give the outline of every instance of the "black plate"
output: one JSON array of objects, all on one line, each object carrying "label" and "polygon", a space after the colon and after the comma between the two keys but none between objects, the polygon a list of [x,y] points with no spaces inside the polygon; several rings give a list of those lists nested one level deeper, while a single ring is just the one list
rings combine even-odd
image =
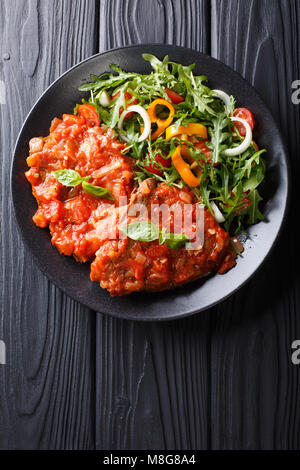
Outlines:
[{"label": "black plate", "polygon": [[[270,112],[256,92],[241,76],[220,62],[196,51],[179,47],[162,45],[138,45],[114,50],[93,56],[69,70],[50,86],[31,110],[23,126],[16,145],[12,167],[11,180],[13,201],[16,217],[24,242],[45,275],[67,294],[94,310],[131,320],[155,320],[174,319],[195,313],[208,308],[228,297],[244,284],[258,269],[269,253],[277,238],[285,217],[288,196],[289,176],[286,148],[278,128]],[[243,257],[239,259],[236,267],[224,275],[215,275],[205,282],[197,281],[184,287],[157,293],[137,293],[125,297],[113,298],[96,283],[92,283],[89,279],[90,264],[81,265],[72,258],[60,255],[55,247],[51,245],[48,229],[38,229],[31,220],[36,210],[36,202],[31,193],[31,187],[23,175],[27,168],[28,142],[33,136],[46,136],[49,132],[50,123],[53,117],[72,112],[74,105],[80,101],[84,95],[78,91],[78,87],[89,79],[90,73],[98,75],[109,70],[109,64],[114,63],[129,71],[149,73],[151,67],[140,57],[143,52],[152,53],[161,58],[168,54],[171,60],[184,64],[196,63],[196,73],[208,75],[210,87],[221,89],[236,97],[239,105],[249,108],[253,113],[256,121],[255,139],[260,147],[265,147],[269,150],[267,155],[268,169],[264,191],[266,199],[264,214],[267,220],[249,228],[250,237],[246,242]]]}]

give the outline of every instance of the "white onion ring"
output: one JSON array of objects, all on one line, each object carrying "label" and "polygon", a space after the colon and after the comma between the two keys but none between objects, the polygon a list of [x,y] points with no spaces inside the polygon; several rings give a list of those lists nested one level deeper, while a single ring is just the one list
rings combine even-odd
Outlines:
[{"label": "white onion ring", "polygon": [[240,145],[236,147],[224,150],[223,153],[226,156],[235,156],[241,154],[246,151],[251,144],[252,142],[252,132],[251,128],[249,124],[246,120],[236,117],[230,117],[231,121],[236,122],[234,121],[241,122],[245,127],[246,131],[246,135],[244,139]]},{"label": "white onion ring", "polygon": [[211,203],[212,210],[213,208],[214,216],[215,220],[219,223],[221,223],[225,222],[225,219],[223,215],[218,207],[213,200]]},{"label": "white onion ring", "polygon": [[229,114],[231,110],[231,101],[229,95],[223,91],[221,90],[215,89],[211,91],[213,91],[216,97],[217,97],[223,101],[228,112]]},{"label": "white onion ring", "polygon": [[[138,113],[142,118],[144,122],[144,128],[143,132],[139,138],[137,142],[141,142],[146,139],[149,135],[151,131],[151,124],[149,116],[147,112],[142,106],[138,105],[132,105],[127,108],[127,109],[123,111],[119,119],[118,126],[118,127],[121,131],[123,128],[123,122],[127,114],[131,113],[132,112]],[[121,136],[124,141],[128,142],[130,140],[125,136]]]},{"label": "white onion ring", "polygon": [[105,90],[101,93],[100,98],[100,102],[101,106],[106,107],[108,107],[110,105],[111,101],[111,99],[107,92]]}]

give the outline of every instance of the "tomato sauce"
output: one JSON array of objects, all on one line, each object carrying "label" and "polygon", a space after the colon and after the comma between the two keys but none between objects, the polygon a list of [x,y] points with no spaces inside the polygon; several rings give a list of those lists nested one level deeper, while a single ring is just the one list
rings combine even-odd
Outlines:
[{"label": "tomato sauce", "polygon": [[[123,295],[142,290],[161,290],[180,285],[217,271],[224,272],[235,264],[235,253],[230,248],[230,237],[216,222],[207,209],[204,213],[204,244],[198,249],[188,250],[184,247],[173,250],[157,241],[149,242],[135,241],[126,237],[119,239],[110,239],[111,230],[115,229],[119,235],[118,223],[124,208],[121,197],[126,197],[128,201],[143,202],[146,206],[150,220],[150,208],[154,205],[183,206],[187,203],[191,205],[192,219],[190,230],[192,235],[196,222],[196,202],[193,194],[189,190],[170,187],[163,183],[158,184],[152,179],[145,181],[138,186],[134,180],[134,160],[121,154],[125,145],[119,142],[111,129],[103,129],[99,126],[92,127],[93,120],[78,116],[66,114],[60,119],[56,118],[52,121],[49,136],[30,139],[30,152],[27,162],[30,168],[25,174],[32,187],[32,192],[38,203],[38,208],[33,218],[34,223],[41,228],[49,227],[52,242],[62,254],[75,257],[78,262],[91,261],[91,280],[96,281],[112,295]],[[85,193],[80,185],[73,187],[62,186],[53,175],[54,170],[73,169],[83,177],[90,176],[89,183],[108,189],[113,197],[113,201]],[[175,230],[174,215],[170,214],[170,230]]]},{"label": "tomato sauce", "polygon": [[[124,295],[134,291],[147,290],[162,290],[178,286],[215,272],[220,268],[222,272],[226,272],[226,265],[222,265],[224,259],[229,266],[229,258],[231,263],[230,267],[235,264],[235,254],[230,248],[230,236],[217,223],[208,210],[204,209],[204,243],[195,250],[189,250],[184,247],[174,250],[169,248],[164,244],[160,245],[158,241],[148,242],[135,241],[128,238],[124,240],[108,240],[103,243],[96,254],[96,258],[91,265],[91,280],[100,282],[101,287],[108,289],[111,295]],[[158,204],[166,204],[173,207],[177,204],[185,205],[186,194],[193,200],[193,195],[187,190],[183,191],[162,183],[153,189],[151,194],[146,197],[150,216],[150,208]],[[169,222],[170,229],[174,229],[174,217],[172,211]],[[193,204],[192,228],[196,225],[195,212],[195,204]]]},{"label": "tomato sauce", "polygon": [[[100,240],[88,236],[93,229],[102,209],[117,204],[121,196],[129,196],[133,186],[133,176],[132,163],[129,158],[122,155],[121,151],[125,146],[115,139],[112,130],[102,130],[100,126],[90,128],[82,117],[65,114],[62,120],[55,118],[51,125],[49,137],[32,139],[30,143],[30,155],[27,159],[27,163],[31,167],[26,173],[26,177],[31,184],[33,193],[38,203],[38,209],[33,219],[36,225],[43,228],[49,226],[52,238],[52,242],[62,254],[72,255],[79,261],[84,262],[92,259],[100,245]],[[72,187],[65,187],[57,181],[52,172],[64,169],[74,169],[83,177],[90,176],[89,183],[107,188],[111,193],[116,201],[96,197],[85,193],[80,186]]]}]

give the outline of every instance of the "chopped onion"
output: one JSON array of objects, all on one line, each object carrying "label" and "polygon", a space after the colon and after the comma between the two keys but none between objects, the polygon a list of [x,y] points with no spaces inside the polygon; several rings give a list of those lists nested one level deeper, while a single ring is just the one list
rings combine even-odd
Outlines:
[{"label": "chopped onion", "polygon": [[212,200],[211,204],[212,210],[213,208],[214,216],[215,220],[219,223],[221,223],[225,222],[225,219],[223,215],[217,205]]},{"label": "chopped onion", "polygon": [[106,107],[108,107],[110,105],[111,101],[111,99],[107,92],[105,90],[101,93],[100,98],[100,102],[101,106]]},{"label": "chopped onion", "polygon": [[[118,126],[119,130],[123,129],[123,122],[127,114],[131,113],[132,112],[138,113],[142,118],[144,122],[144,129],[141,135],[138,140],[138,142],[140,142],[146,139],[149,135],[151,131],[151,124],[149,116],[147,112],[142,106],[138,105],[132,105],[127,108],[127,109],[123,111],[119,119]],[[125,136],[122,136],[122,139],[127,142],[130,140]]]},{"label": "chopped onion", "polygon": [[231,102],[230,98],[228,94],[221,90],[219,90],[215,89],[211,91],[213,91],[216,97],[217,97],[223,101],[228,112],[229,114],[231,111]]},{"label": "chopped onion", "polygon": [[230,117],[231,121],[235,122],[236,121],[241,122],[244,126],[246,130],[246,135],[244,139],[240,145],[236,147],[224,150],[223,154],[227,156],[235,156],[240,154],[246,151],[251,144],[252,142],[252,132],[251,128],[249,124],[246,120],[236,117]]}]

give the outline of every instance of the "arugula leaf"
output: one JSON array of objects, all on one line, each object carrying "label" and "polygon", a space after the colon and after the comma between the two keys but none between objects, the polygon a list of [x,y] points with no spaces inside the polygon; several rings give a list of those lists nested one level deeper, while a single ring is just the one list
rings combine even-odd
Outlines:
[{"label": "arugula leaf", "polygon": [[230,124],[230,119],[224,114],[219,114],[218,116],[212,119],[213,127],[208,129],[211,137],[211,143],[206,145],[212,150],[211,160],[213,164],[220,162],[221,158],[221,153],[229,146],[224,143],[230,135],[229,132],[224,129]]},{"label": "arugula leaf", "polygon": [[231,95],[230,94],[230,98],[229,109],[227,111],[228,114],[232,116],[233,115],[236,104],[236,99]]},{"label": "arugula leaf", "polygon": [[264,220],[264,217],[260,211],[258,207],[260,201],[262,201],[262,197],[261,197],[256,189],[254,191],[250,192],[248,196],[251,202],[250,206],[248,210],[248,223],[250,224],[254,224],[258,222],[260,220]]},{"label": "arugula leaf", "polygon": [[114,128],[118,122],[120,114],[121,108],[125,109],[126,106],[125,101],[125,93],[127,86],[125,85],[118,91],[118,95],[114,98],[113,103],[113,109],[110,122],[106,123],[110,126],[108,127]]},{"label": "arugula leaf", "polygon": [[106,108],[101,106],[97,100],[95,101],[97,102],[93,102],[93,104],[96,108],[96,110],[99,116],[100,122],[108,126],[111,121],[111,115],[110,111]]},{"label": "arugula leaf", "polygon": [[81,91],[89,91],[97,89],[97,84],[95,82],[91,82],[91,83],[84,84],[80,86],[78,90]]},{"label": "arugula leaf", "polygon": [[243,186],[243,190],[244,192],[251,191],[258,187],[261,182],[263,181],[265,174],[265,170],[263,165],[256,165],[252,170],[250,178],[249,178],[244,182]]},{"label": "arugula leaf", "polygon": [[247,160],[246,160],[244,169],[246,174],[248,178],[251,176],[252,170],[254,168],[254,164],[266,166],[264,165],[264,161],[261,159],[261,155],[267,151],[264,149],[249,155],[248,156]]},{"label": "arugula leaf", "polygon": [[159,228],[154,224],[150,222],[142,221],[138,221],[119,228],[124,233],[130,238],[134,240],[140,241],[149,242],[159,239]]},{"label": "arugula leaf", "polygon": [[222,164],[220,174],[222,183],[221,186],[221,192],[223,196],[223,200],[226,201],[229,197],[229,181],[230,175],[228,167],[226,165]]},{"label": "arugula leaf", "polygon": [[112,73],[105,73],[98,77],[91,74],[92,82],[83,85],[79,87],[79,91],[98,91],[98,97],[104,89],[111,87],[115,88],[119,86],[128,80],[136,77],[137,73],[127,73],[115,65],[110,65],[111,69],[117,72],[116,76]]},{"label": "arugula leaf", "polygon": [[103,197],[111,200],[115,200],[114,199],[110,192],[105,188],[91,184],[85,181],[82,182],[82,187],[84,191],[88,194],[98,197]]},{"label": "arugula leaf", "polygon": [[212,215],[214,215],[210,202],[210,190],[208,187],[208,181],[205,172],[203,172],[201,176],[200,187],[200,192],[202,200],[206,207],[208,207],[209,210]]},{"label": "arugula leaf", "polygon": [[77,171],[69,169],[64,169],[66,170],[60,170],[52,172],[52,173],[59,182],[65,186],[72,187],[74,187],[82,183],[82,178],[80,174]]},{"label": "arugula leaf", "polygon": [[168,233],[167,234],[164,228],[161,232],[160,230],[159,243],[161,244],[165,243],[169,249],[177,249],[181,247],[191,240],[184,234]]},{"label": "arugula leaf", "polygon": [[166,55],[163,61],[161,61],[155,56],[151,54],[145,53],[141,55],[142,56],[144,60],[149,62],[155,72],[161,72],[161,71],[169,73],[168,65],[169,59]]},{"label": "arugula leaf", "polygon": [[181,86],[184,85],[186,89],[185,98],[185,102],[192,107],[196,108],[202,117],[215,116],[216,114],[212,107],[210,105],[214,100],[213,92],[207,87],[203,85],[203,81],[207,80],[205,76],[194,76],[192,71],[195,65],[195,64],[188,66],[184,66],[180,64],[176,64],[172,63],[173,67],[177,66],[177,71],[175,68],[174,70],[178,75],[178,79]]}]

